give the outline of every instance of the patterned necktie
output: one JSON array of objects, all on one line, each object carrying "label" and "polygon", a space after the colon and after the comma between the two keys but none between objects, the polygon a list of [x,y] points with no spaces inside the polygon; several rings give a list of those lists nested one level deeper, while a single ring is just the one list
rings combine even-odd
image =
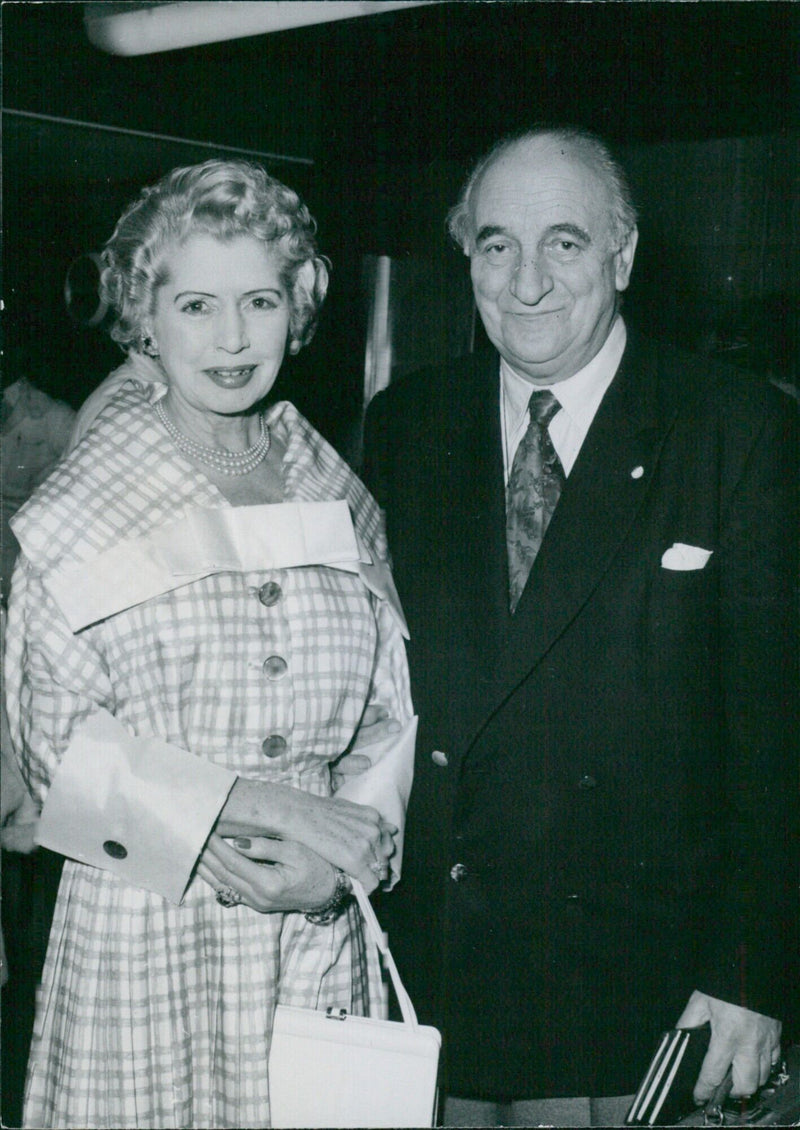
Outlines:
[{"label": "patterned necktie", "polygon": [[563,468],[549,436],[548,425],[561,406],[548,389],[532,392],[529,403],[530,423],[516,450],[507,486],[507,542],[509,563],[510,609],[514,612],[556,506],[565,478]]}]

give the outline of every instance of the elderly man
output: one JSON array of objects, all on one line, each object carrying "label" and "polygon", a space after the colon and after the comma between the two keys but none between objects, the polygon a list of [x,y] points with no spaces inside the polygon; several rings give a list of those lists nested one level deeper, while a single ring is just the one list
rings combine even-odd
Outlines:
[{"label": "elderly man", "polygon": [[446,1046],[446,1124],[619,1124],[664,1028],[711,1023],[711,1041],[694,1091],[697,1102],[709,1097],[732,1066],[733,1094],[754,1093],[778,1057],[795,918],[792,806],[796,791],[796,410],[768,383],[638,337],[619,315],[637,244],[636,218],[624,176],[601,141],[578,130],[535,130],[499,143],[476,167],[450,217],[450,231],[469,258],[476,305],[494,350],[398,382],[374,399],[367,416],[365,477],[386,510],[397,581],[410,624],[412,679],[421,728],[403,884],[381,910],[401,969],[424,1019],[443,1026]]}]

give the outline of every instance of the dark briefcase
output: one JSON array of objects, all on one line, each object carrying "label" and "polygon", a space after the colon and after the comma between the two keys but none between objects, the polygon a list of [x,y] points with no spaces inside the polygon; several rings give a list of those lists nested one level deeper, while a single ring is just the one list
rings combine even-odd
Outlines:
[{"label": "dark briefcase", "polygon": [[674,1029],[664,1033],[634,1099],[625,1125],[648,1126],[800,1126],[800,1046],[790,1047],[784,1060],[777,1065],[767,1083],[754,1095],[744,1099],[729,1097],[730,1073],[711,1101],[697,1108],[692,1093],[710,1038],[710,1028],[707,1024],[697,1028]]}]

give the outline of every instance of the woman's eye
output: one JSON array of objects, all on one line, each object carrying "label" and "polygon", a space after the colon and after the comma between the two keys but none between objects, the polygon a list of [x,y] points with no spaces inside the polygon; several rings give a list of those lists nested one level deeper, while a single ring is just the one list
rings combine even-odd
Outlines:
[{"label": "woman's eye", "polygon": [[274,300],[266,296],[257,296],[250,300],[252,308],[258,311],[269,310],[275,309],[277,304]]},{"label": "woman's eye", "polygon": [[191,315],[196,315],[205,313],[208,308],[207,304],[204,300],[198,299],[186,302],[182,307],[182,311]]}]

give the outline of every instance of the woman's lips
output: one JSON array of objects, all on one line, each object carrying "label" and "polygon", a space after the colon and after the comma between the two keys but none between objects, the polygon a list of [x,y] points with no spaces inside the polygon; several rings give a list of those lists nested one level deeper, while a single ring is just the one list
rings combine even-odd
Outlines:
[{"label": "woman's lips", "polygon": [[203,370],[206,376],[219,386],[227,388],[237,388],[245,386],[255,370],[255,365],[211,368]]}]

